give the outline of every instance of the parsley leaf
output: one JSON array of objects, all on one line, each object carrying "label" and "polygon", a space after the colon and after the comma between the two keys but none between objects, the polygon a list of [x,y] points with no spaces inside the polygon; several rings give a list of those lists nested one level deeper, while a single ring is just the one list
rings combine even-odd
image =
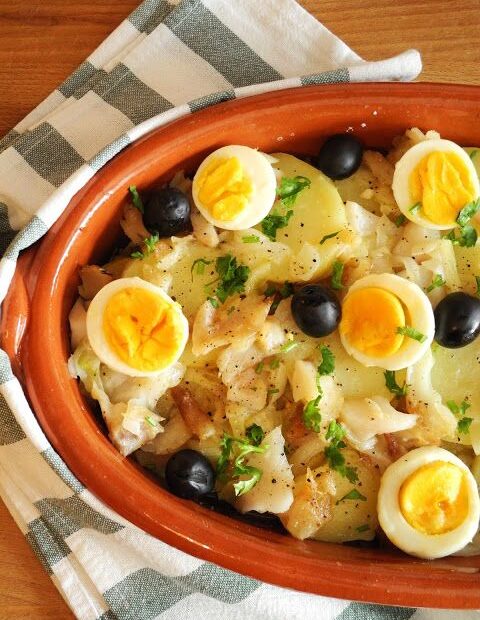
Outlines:
[{"label": "parsley leaf", "polygon": [[279,393],[280,390],[276,388],[271,388],[267,390],[267,396],[273,395],[274,394]]},{"label": "parsley leaf", "polygon": [[444,235],[444,239],[450,240],[452,244],[462,247],[471,247],[475,246],[478,236],[476,229],[472,225],[467,224],[460,229],[460,236],[457,238],[455,230],[450,231],[448,234]]},{"label": "parsley leaf", "polygon": [[344,264],[338,260],[333,263],[332,270],[331,287],[335,290],[341,290],[343,287],[342,280],[344,269]]},{"label": "parsley leaf", "polygon": [[426,292],[428,293],[432,291],[436,288],[444,286],[446,282],[442,276],[442,275],[437,273],[433,279],[431,284],[426,288]]},{"label": "parsley leaf", "polygon": [[395,375],[395,371],[386,370],[384,373],[386,388],[392,393],[398,396],[402,396],[406,395],[408,387],[406,383],[401,387],[397,384]]},{"label": "parsley leaf", "polygon": [[399,215],[394,219],[394,223],[397,228],[401,227],[407,220],[407,219],[403,213]]},{"label": "parsley leaf", "polygon": [[335,369],[335,357],[331,350],[326,346],[321,346],[320,351],[322,358],[322,360],[317,369],[319,376],[329,375],[333,373]]},{"label": "parsley leaf", "polygon": [[252,235],[243,236],[242,238],[242,242],[245,243],[256,243],[260,242],[260,237],[256,236],[258,235],[250,234]]},{"label": "parsley leaf", "polygon": [[344,477],[345,477],[353,484],[358,481],[358,476],[357,469],[353,467],[347,466],[345,458],[341,452],[341,449],[347,447],[343,439],[345,435],[345,431],[341,424],[336,422],[335,420],[332,420],[328,427],[326,435],[326,440],[330,440],[330,444],[325,447],[324,453],[330,467],[338,472]]},{"label": "parsley leaf", "polygon": [[303,413],[303,421],[306,428],[312,430],[317,433],[319,433],[321,429],[321,415],[319,405],[321,399],[321,395],[318,395],[316,398],[308,402],[305,407]]},{"label": "parsley leaf", "polygon": [[339,230],[337,231],[323,236],[319,243],[320,243],[321,246],[326,240],[336,237],[341,231]]},{"label": "parsley leaf", "polygon": [[466,434],[469,432],[470,426],[474,419],[466,416],[465,417],[466,411],[472,406],[467,401],[463,400],[459,405],[453,401],[446,401],[446,405],[455,416],[458,420],[457,425],[457,434]]},{"label": "parsley leaf", "polygon": [[203,275],[205,271],[205,267],[210,264],[212,263],[212,261],[204,259],[205,258],[198,258],[192,263],[191,272],[192,277],[193,279],[193,274],[195,270],[198,275]]},{"label": "parsley leaf", "polygon": [[246,437],[250,440],[253,445],[258,446],[263,441],[265,434],[262,428],[258,425],[254,423],[254,424],[250,425],[246,430]]},{"label": "parsley leaf", "polygon": [[298,346],[299,343],[292,340],[288,341],[280,347],[280,351],[284,353],[288,353],[289,352]]},{"label": "parsley leaf", "polygon": [[294,292],[293,285],[287,281],[282,286],[279,290],[275,285],[271,284],[268,285],[264,293],[265,297],[276,296],[270,308],[269,313],[271,315],[273,315],[277,309],[279,304],[282,300],[287,298],[291,296]]},{"label": "parsley leaf", "polygon": [[142,259],[151,255],[155,251],[155,247],[159,240],[159,234],[154,234],[144,240],[145,250],[143,251],[136,251],[130,254],[130,258]]},{"label": "parsley leaf", "polygon": [[286,177],[282,177],[278,188],[277,189],[277,196],[285,207],[292,207],[297,199],[299,193],[305,189],[310,187],[311,183],[310,179],[303,176],[296,176],[292,178]]},{"label": "parsley leaf", "polygon": [[415,214],[421,209],[422,205],[422,203],[421,202],[417,202],[408,209],[410,213]]},{"label": "parsley leaf", "polygon": [[218,309],[220,304],[219,303],[215,298],[211,297],[207,297],[207,299],[210,303],[215,309]]},{"label": "parsley leaf", "polygon": [[145,416],[145,420],[150,426],[154,427],[154,428],[158,426],[157,422],[150,416]]},{"label": "parsley leaf", "polygon": [[274,357],[270,362],[269,365],[270,369],[278,369],[280,364],[280,360],[278,357]]},{"label": "parsley leaf", "polygon": [[355,500],[366,501],[367,498],[363,495],[355,488],[354,488],[346,494],[336,502],[337,505],[341,502],[345,500]]},{"label": "parsley leaf", "polygon": [[129,188],[129,193],[130,191],[133,206],[138,209],[140,213],[144,214],[144,205],[135,185],[131,185]]},{"label": "parsley leaf", "polygon": [[362,533],[370,529],[370,527],[368,524],[364,524],[356,528],[356,530],[358,533]]},{"label": "parsley leaf", "polygon": [[[219,302],[223,304],[228,297],[238,293],[242,293],[245,289],[244,283],[249,279],[250,269],[247,265],[237,265],[237,259],[230,254],[216,258],[215,266],[220,282],[214,293]],[[214,307],[219,307],[212,303],[212,297],[208,298]]]},{"label": "parsley leaf", "polygon": [[457,432],[460,434],[468,434],[469,430],[470,430],[470,426],[473,421],[473,418],[468,417],[464,417],[457,421]]},{"label": "parsley leaf", "polygon": [[[243,495],[252,489],[260,479],[262,475],[262,471],[258,468],[244,464],[245,456],[251,453],[264,453],[268,448],[268,446],[261,447],[250,443],[249,439],[244,439],[236,438],[224,433],[220,443],[220,455],[217,462],[216,470],[217,476],[223,476],[230,464],[232,480],[236,480],[233,485],[236,496]],[[257,438],[259,435],[258,430],[254,432]],[[246,478],[244,477],[239,480],[240,476],[249,476]],[[258,429],[262,430],[259,426]]]},{"label": "parsley leaf", "polygon": [[471,219],[480,209],[480,198],[476,200],[469,203],[461,209],[458,215],[456,220],[460,227],[466,226]]},{"label": "parsley leaf", "polygon": [[427,340],[427,336],[426,336],[414,328],[410,326],[404,326],[400,327],[397,327],[396,333],[406,336],[417,341],[421,343],[425,342]]},{"label": "parsley leaf", "polygon": [[276,212],[273,212],[264,218],[261,223],[262,231],[271,241],[275,241],[276,239],[277,230],[287,227],[289,221],[293,214],[293,210],[288,210],[284,216]]},{"label": "parsley leaf", "polygon": [[480,276],[475,276],[476,284],[477,289],[476,289],[475,293],[477,297],[480,297]]},{"label": "parsley leaf", "polygon": [[260,362],[256,365],[255,369],[255,373],[260,375],[264,368],[264,362]]}]

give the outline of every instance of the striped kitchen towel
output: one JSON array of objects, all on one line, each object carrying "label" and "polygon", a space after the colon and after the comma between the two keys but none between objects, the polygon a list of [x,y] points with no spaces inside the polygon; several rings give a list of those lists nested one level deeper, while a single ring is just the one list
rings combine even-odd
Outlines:
[{"label": "striped kitchen towel", "polygon": [[[408,80],[415,78],[421,69],[419,54],[413,50],[381,62],[365,62],[292,0],[145,0],[63,84],[0,141],[0,270],[0,302],[8,290],[19,252],[41,238],[63,211],[69,200],[106,162],[133,140],[172,120],[220,101],[288,87],[334,82]],[[355,619],[460,618],[458,613],[363,605],[290,591],[264,584],[189,556],[149,536],[107,508],[78,481],[51,446],[39,426],[4,353],[0,350],[0,495],[75,615],[83,620],[106,619],[132,620],[192,618],[213,619]],[[474,617],[474,612],[461,615],[465,619]]]}]

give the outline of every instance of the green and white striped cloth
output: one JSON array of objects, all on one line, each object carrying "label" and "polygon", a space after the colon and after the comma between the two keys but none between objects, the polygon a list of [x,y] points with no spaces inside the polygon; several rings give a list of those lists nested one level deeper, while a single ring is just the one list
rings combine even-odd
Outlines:
[{"label": "green and white striped cloth", "polygon": [[[216,102],[294,86],[333,82],[413,80],[422,69],[418,53],[413,50],[391,59],[368,63],[358,56],[292,0],[145,0],[63,84],[0,141],[0,257],[0,303],[6,295],[20,252],[41,238],[62,212],[71,198],[106,162],[128,144],[158,126]],[[7,355],[0,350],[0,495],[75,615],[82,620],[133,620],[190,618],[339,620],[368,619],[459,619],[456,613],[365,605],[285,590],[250,579],[189,556],[149,536],[106,507],[78,481],[48,442],[12,372]],[[462,618],[479,618],[475,612],[462,614]]]}]

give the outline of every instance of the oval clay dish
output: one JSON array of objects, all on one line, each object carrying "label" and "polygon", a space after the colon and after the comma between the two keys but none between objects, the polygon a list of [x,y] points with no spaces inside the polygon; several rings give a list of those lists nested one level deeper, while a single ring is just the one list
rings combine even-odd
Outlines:
[{"label": "oval clay dish", "polygon": [[38,246],[23,255],[3,311],[3,342],[46,435],[77,477],[104,502],[145,531],[186,552],[260,580],[313,593],[357,600],[396,605],[455,608],[480,608],[480,557],[463,558],[452,557],[430,562],[413,558],[391,548],[375,549],[298,540],[227,517],[169,494],[131,460],[124,458],[113,448],[65,365],[69,354],[68,314],[77,294],[79,265],[106,260],[121,237],[119,221],[130,183],[142,190],[152,184],[169,180],[178,169],[192,171],[209,152],[225,144],[244,144],[269,152],[315,153],[325,135],[352,130],[369,146],[387,146],[393,137],[413,126],[435,130],[464,146],[480,145],[480,88],[451,85],[408,84],[322,85],[289,90],[223,103],[188,116],[154,132],[130,146],[103,168],[74,199],[65,213]]}]

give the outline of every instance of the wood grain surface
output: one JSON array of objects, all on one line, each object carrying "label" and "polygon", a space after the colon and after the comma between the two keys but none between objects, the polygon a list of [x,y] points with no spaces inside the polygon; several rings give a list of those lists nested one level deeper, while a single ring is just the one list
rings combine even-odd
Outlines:
[{"label": "wood grain surface", "polygon": [[[0,136],[4,134],[50,93],[138,4],[140,0],[87,0],[80,2],[69,0],[0,0],[0,81],[2,88],[0,99]],[[301,4],[365,59],[372,60],[388,57],[411,47],[421,50],[424,64],[421,80],[480,84],[480,47],[477,42],[480,23],[480,0],[333,0],[300,0]],[[4,506],[0,503],[0,620],[60,620],[74,618],[37,560]]]}]

